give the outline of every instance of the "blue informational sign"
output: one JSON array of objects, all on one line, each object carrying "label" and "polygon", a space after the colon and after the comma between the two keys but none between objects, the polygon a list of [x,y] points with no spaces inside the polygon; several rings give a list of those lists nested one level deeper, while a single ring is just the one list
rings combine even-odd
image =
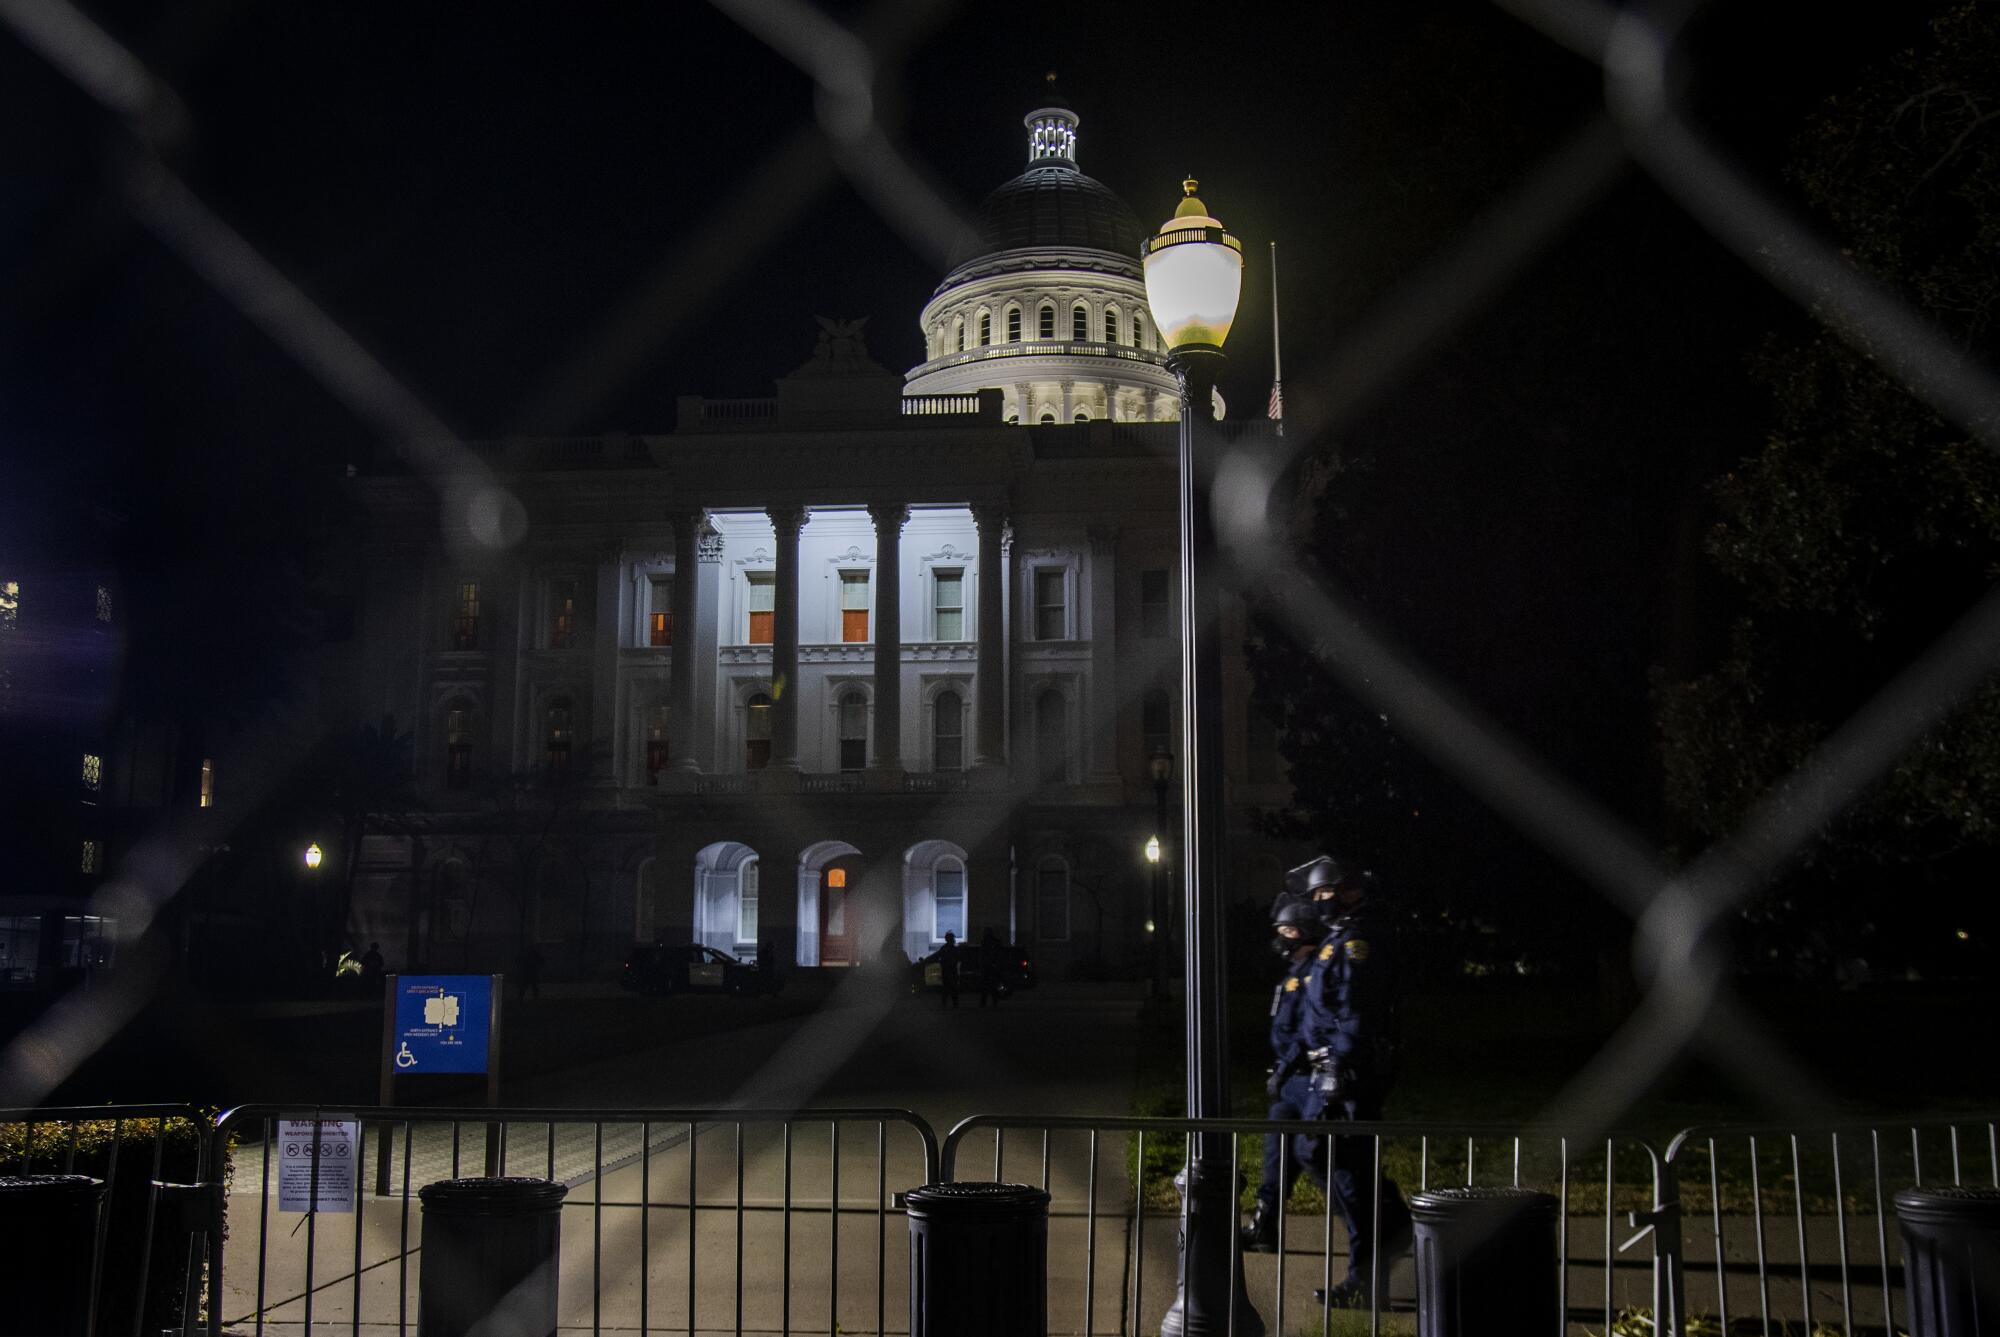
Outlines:
[{"label": "blue informational sign", "polygon": [[394,1036],[389,1062],[395,1075],[418,1075],[438,1073],[482,1073],[487,1072],[493,977],[485,975],[435,976],[402,975],[396,981]]}]

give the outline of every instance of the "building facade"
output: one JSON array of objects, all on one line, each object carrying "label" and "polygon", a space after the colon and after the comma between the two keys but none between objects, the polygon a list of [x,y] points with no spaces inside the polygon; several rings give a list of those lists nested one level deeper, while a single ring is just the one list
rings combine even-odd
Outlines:
[{"label": "building facade", "polygon": [[[1179,778],[1157,779],[1179,744],[1174,388],[1146,313],[1133,213],[1076,167],[1076,115],[1055,105],[1029,114],[1030,165],[980,206],[978,232],[920,316],[930,357],[901,378],[868,357],[861,322],[823,321],[814,353],[765,400],[682,399],[674,432],[658,435],[499,442],[475,455],[525,508],[524,538],[503,550],[442,531],[435,482],[395,469],[352,480],[365,517],[355,554],[357,635],[327,662],[328,703],[355,719],[395,718],[411,731],[420,806],[374,824],[357,861],[349,934],[382,943],[393,964],[504,970],[532,952],[549,974],[612,973],[633,941],[694,941],[809,968],[932,952],[946,933],[1020,941],[1053,973],[1139,969],[1174,912],[1169,870],[1145,862],[1147,838],[1178,825]],[[1273,738],[1251,709],[1244,665],[1230,660],[1227,783],[1235,813],[1288,801]],[[1244,893],[1275,888],[1283,851],[1261,848],[1244,824]],[[1241,610],[1232,606],[1225,644],[1242,644]]]}]

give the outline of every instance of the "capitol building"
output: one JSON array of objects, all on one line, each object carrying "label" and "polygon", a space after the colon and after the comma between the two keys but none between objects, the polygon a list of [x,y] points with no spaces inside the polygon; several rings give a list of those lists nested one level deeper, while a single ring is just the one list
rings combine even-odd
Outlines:
[{"label": "capitol building", "polygon": [[[655,434],[489,442],[472,454],[525,508],[523,538],[498,550],[443,533],[435,482],[394,466],[353,477],[355,633],[329,652],[320,688],[330,719],[394,719],[413,736],[418,808],[374,820],[357,854],[347,936],[380,943],[394,968],[508,970],[532,947],[547,978],[611,976],[634,941],[696,942],[805,969],[932,952],[947,931],[976,941],[988,930],[1028,948],[1042,974],[1135,972],[1178,913],[1173,877],[1145,862],[1148,837],[1178,830],[1180,741],[1175,386],[1144,300],[1138,216],[1078,165],[1078,116],[1054,104],[1025,117],[1027,165],[977,207],[975,233],[919,315],[927,358],[900,376],[871,359],[865,320],[827,320],[798,334],[804,361],[764,399],[682,398],[673,430]],[[1227,604],[1224,729],[1236,894],[1268,899],[1288,852],[1250,831],[1249,813],[1290,802],[1273,731],[1249,701],[1242,606]]]}]

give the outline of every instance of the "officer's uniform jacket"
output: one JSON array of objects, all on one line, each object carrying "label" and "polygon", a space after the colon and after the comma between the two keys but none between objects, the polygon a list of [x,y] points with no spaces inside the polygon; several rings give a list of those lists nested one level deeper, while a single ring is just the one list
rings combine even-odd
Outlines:
[{"label": "officer's uniform jacket", "polygon": [[1270,1047],[1279,1072],[1299,1072],[1305,1069],[1303,1032],[1307,980],[1315,959],[1309,953],[1303,961],[1289,962],[1286,975],[1275,987],[1270,1013]]},{"label": "officer's uniform jacket", "polygon": [[1364,903],[1336,921],[1309,960],[1300,1030],[1304,1050],[1323,1050],[1361,1081],[1386,1080],[1393,1062],[1396,1034],[1389,958],[1393,952],[1378,919]]}]

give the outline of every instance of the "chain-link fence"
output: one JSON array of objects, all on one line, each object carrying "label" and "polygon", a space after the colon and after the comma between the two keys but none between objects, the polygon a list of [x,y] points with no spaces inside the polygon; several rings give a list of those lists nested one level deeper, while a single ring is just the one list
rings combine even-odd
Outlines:
[{"label": "chain-link fence", "polygon": [[[1988,448],[2000,446],[2000,384],[1906,303],[1845,259],[1769,182],[1732,161],[1682,100],[1687,13],[1649,16],[1585,0],[1502,0],[1518,20],[1603,69],[1604,106],[1346,337],[1291,381],[1314,386],[1312,420],[1292,417],[1283,436],[1244,434],[1215,461],[1216,524],[1232,581],[1256,580],[1267,608],[1358,699],[1386,716],[1443,771],[1570,867],[1631,921],[1646,988],[1641,1004],[1541,1120],[1588,1137],[1609,1131],[1683,1055],[1700,1055],[1752,1091],[1777,1096],[1798,1085],[1797,1067],[1781,1042],[1735,998],[1716,931],[1945,715],[1985,683],[2000,655],[2000,595],[1981,599],[1839,727],[1730,837],[1673,868],[1648,839],[1563,778],[1546,758],[1467,704],[1463,692],[1406,655],[1270,520],[1305,457],[1517,277],[1621,174],[1635,166],[1766,282],[1868,354],[1945,419]],[[854,26],[799,0],[717,0],[721,10],[812,78],[817,118],[770,151],[720,202],[703,206],[651,273],[594,327],[568,342],[554,372],[531,398],[534,425],[559,432],[608,396],[839,179],[912,249],[941,261],[969,225],[878,109],[894,102],[900,69],[944,11],[879,7]],[[498,547],[518,539],[527,513],[484,454],[465,448],[412,388],[251,243],[155,151],[185,128],[187,112],[170,88],[77,7],[62,0],[0,0],[0,22],[124,124],[117,189],[132,216],[434,486],[448,537]],[[62,1002],[6,1054],[11,1089],[32,1103],[145,1004],[153,976],[136,969]],[[112,891],[128,935],[138,933],[175,896],[195,857],[164,836],[134,854]],[[941,794],[978,820],[1005,821],[1006,806]],[[803,800],[794,822],[799,844],[814,834]]]}]

